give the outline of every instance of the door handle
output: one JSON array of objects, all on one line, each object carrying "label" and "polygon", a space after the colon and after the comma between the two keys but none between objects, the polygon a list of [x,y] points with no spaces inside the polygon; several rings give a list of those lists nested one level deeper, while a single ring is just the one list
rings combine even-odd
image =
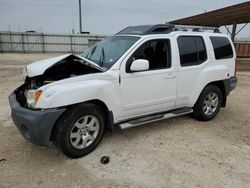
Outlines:
[{"label": "door handle", "polygon": [[167,74],[169,75],[165,76],[165,79],[171,79],[176,78],[176,75],[172,74]]}]

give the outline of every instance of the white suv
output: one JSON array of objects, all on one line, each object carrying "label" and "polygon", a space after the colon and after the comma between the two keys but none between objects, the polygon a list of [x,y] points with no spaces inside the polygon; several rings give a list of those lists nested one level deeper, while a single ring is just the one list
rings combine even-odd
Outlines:
[{"label": "white suv", "polygon": [[219,33],[218,28],[211,32],[206,31],[211,28],[187,27],[171,25],[147,25],[129,27],[114,35],[96,44],[84,52],[81,56],[69,54],[36,62],[28,65],[25,69],[26,78],[25,83],[14,91],[10,96],[10,104],[12,111],[12,119],[24,137],[33,143],[43,146],[47,146],[51,140],[69,157],[81,157],[95,149],[100,142],[106,129],[111,130],[117,126],[123,129],[190,113],[199,120],[204,121],[210,120],[216,116],[221,107],[225,107],[228,93],[236,87],[235,62],[236,56],[234,46],[230,38],[226,35]]}]

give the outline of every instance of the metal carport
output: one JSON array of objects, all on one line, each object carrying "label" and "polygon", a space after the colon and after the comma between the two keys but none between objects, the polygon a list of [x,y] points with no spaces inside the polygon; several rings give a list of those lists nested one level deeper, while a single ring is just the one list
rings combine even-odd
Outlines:
[{"label": "metal carport", "polygon": [[[235,37],[250,21],[250,1],[249,1],[241,3],[212,11],[192,16],[168,22],[168,23],[182,25],[208,26],[215,27],[225,26],[225,27],[231,35],[232,40],[234,41]],[[243,24],[246,23],[238,30],[240,31],[236,31],[237,27],[237,24]],[[232,30],[233,31],[229,31],[229,29],[226,25],[233,25]]]}]

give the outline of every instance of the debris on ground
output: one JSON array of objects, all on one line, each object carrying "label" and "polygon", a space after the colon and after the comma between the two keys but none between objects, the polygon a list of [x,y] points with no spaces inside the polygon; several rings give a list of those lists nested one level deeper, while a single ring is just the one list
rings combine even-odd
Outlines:
[{"label": "debris on ground", "polygon": [[110,162],[110,158],[108,156],[104,156],[100,158],[102,159],[100,160],[102,164],[108,164]]}]

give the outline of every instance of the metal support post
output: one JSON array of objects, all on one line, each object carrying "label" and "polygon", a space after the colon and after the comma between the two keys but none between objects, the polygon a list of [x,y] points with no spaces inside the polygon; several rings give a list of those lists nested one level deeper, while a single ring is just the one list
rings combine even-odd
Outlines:
[{"label": "metal support post", "polygon": [[79,23],[80,35],[82,32],[82,22],[81,9],[81,0],[79,0]]},{"label": "metal support post", "polygon": [[237,24],[238,23],[234,22],[233,25],[231,36],[232,41],[234,42],[236,34]]}]

